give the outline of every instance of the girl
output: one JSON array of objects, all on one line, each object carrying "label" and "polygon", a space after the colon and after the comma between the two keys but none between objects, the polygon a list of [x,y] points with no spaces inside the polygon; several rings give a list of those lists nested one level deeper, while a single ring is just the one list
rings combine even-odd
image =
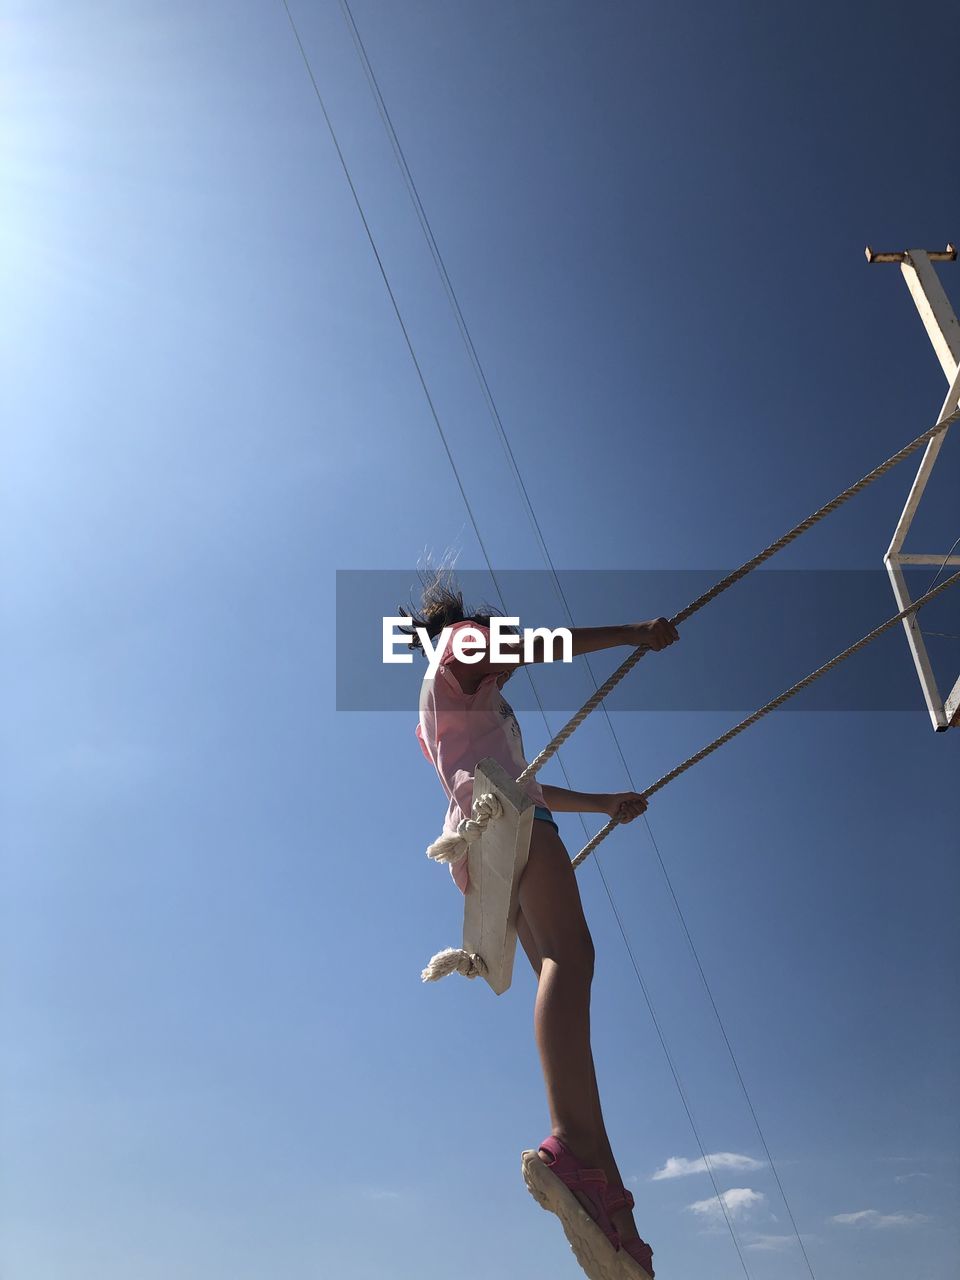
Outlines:
[{"label": "girl", "polygon": [[[544,1207],[557,1212],[582,1267],[597,1280],[618,1276],[652,1280],[652,1249],[640,1237],[632,1215],[633,1199],[618,1171],[604,1125],[590,1041],[589,1008],[595,949],[584,916],[575,872],[550,811],[601,813],[628,823],[644,811],[646,804],[636,792],[582,793],[531,781],[524,788],[536,806],[528,860],[520,881],[517,934],[538,979],[535,1007],[535,1031],[553,1129],[536,1152],[523,1152],[523,1174],[529,1189]],[[516,779],[526,766],[519,726],[500,689],[519,664],[493,662],[486,647],[479,661],[466,664],[455,657],[451,643],[457,630],[470,625],[488,638],[491,613],[468,613],[450,573],[441,571],[426,581],[418,617],[409,614],[413,647],[422,648],[414,627],[424,628],[432,641],[448,626],[450,633],[434,678],[423,679],[417,735],[425,755],[436,769],[450,802],[444,829],[451,832],[472,810],[473,770],[480,759],[493,756]],[[574,656],[616,646],[661,650],[678,639],[677,631],[666,618],[620,626],[573,629],[572,650]],[[464,894],[469,886],[465,859],[450,866],[455,882]],[[533,661],[545,661],[543,639],[534,646]]]}]

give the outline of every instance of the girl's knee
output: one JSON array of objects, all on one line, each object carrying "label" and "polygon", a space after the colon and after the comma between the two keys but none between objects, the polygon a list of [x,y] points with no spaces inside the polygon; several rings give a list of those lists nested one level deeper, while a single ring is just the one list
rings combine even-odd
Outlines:
[{"label": "girl's knee", "polygon": [[596,956],[594,944],[589,930],[585,927],[583,931],[577,934],[573,941],[572,948],[572,960],[588,978],[592,979],[594,973]]},{"label": "girl's knee", "polygon": [[540,950],[544,959],[550,959],[564,971],[589,982],[593,978],[595,963],[595,948],[589,931],[585,925],[581,928],[574,928],[556,931],[541,944]]}]

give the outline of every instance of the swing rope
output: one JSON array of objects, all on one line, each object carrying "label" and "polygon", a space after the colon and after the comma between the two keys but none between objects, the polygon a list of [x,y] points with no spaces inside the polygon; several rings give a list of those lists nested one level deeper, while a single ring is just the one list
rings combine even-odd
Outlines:
[{"label": "swing rope", "polygon": [[[960,570],[926,593],[908,607],[878,626],[859,640],[769,702],[667,773],[640,794],[645,801],[682,774],[765,716],[779,707],[887,631],[960,580]],[[571,862],[575,868],[580,865],[620,821],[613,817],[584,847]]]},{"label": "swing rope", "polygon": [[[670,620],[677,627],[714,599],[887,472],[922,446],[947,430],[960,416],[959,408],[926,431],[756,555],[690,603]],[[531,780],[569,738],[587,717],[634,667],[648,650],[641,646],[635,650],[597,690],[516,779],[519,786]]]}]

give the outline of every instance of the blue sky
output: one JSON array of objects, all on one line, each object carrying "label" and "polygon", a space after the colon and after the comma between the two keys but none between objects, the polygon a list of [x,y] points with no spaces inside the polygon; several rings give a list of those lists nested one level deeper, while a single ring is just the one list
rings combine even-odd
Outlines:
[{"label": "blue sky", "polygon": [[[484,1280],[508,1272],[578,1274],[560,1230],[523,1191],[517,1156],[549,1129],[531,1030],[533,976],[521,968],[502,999],[475,983],[419,984],[428,955],[459,938],[461,901],[447,874],[422,856],[441,823],[444,799],[413,738],[415,712],[336,712],[335,571],[403,569],[452,545],[470,570],[484,563],[279,2],[7,4],[3,24],[3,575],[2,1268],[5,1280],[260,1280],[261,1276]],[[464,309],[555,564],[576,570],[730,569],[933,422],[946,384],[896,268],[866,266],[862,248],[939,247],[959,234],[957,180],[947,160],[956,78],[945,5],[450,4],[355,0],[354,11]],[[702,1138],[726,1193],[750,1277],[781,1280],[808,1275],[650,842],[654,833],[819,1280],[867,1280],[881,1267],[922,1280],[948,1275],[959,1245],[957,738],[932,734],[918,691],[915,711],[786,713],[769,719],[656,797],[648,819],[612,836],[599,857]],[[335,1],[291,3],[491,556],[500,570],[543,567]],[[597,871],[587,863],[580,883],[598,950],[593,1039],[609,1128],[662,1280],[733,1280],[745,1272],[714,1210],[696,1144]],[[785,552],[778,568],[878,568],[913,473],[909,462]],[[689,710],[614,715],[635,780],[645,783],[729,725],[732,714]],[[956,537],[957,440],[948,441],[910,540],[916,550],[946,550]],[[571,779],[583,790],[627,785],[606,723],[596,716],[564,751]],[[609,622],[658,614],[658,599],[611,598]],[[813,666],[857,637],[822,618]],[[730,664],[764,652],[763,619],[753,611]],[[956,678],[960,643],[942,638],[930,647],[944,684]],[[910,661],[898,632],[879,643],[891,682]],[[680,643],[710,650],[710,610],[692,620]],[[542,719],[523,713],[528,748],[547,740]],[[956,602],[942,602],[939,630],[959,631]],[[561,818],[571,852],[584,831]],[[956,302],[959,267],[941,273]]]}]

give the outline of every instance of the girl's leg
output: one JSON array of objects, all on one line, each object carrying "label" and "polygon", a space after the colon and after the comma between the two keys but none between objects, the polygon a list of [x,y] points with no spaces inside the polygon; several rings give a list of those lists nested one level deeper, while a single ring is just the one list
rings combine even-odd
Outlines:
[{"label": "girl's leg", "polygon": [[519,884],[519,904],[541,961],[534,1016],[535,1037],[540,1056],[554,1135],[564,1141],[582,1160],[598,1166],[602,1152],[593,1105],[589,1018],[590,991],[594,961],[593,943],[583,913],[575,873],[558,834],[545,822],[534,821],[528,860]]},{"label": "girl's leg", "polygon": [[[588,1038],[589,1066],[589,1085],[588,1092],[596,1156],[589,1157],[570,1140],[568,1144],[579,1157],[586,1159],[596,1159],[597,1166],[603,1169],[611,1186],[622,1186],[623,1182],[610,1145],[603,1118],[593,1057]],[[525,916],[521,905],[517,919],[517,933],[525,952],[538,979],[542,977],[544,958],[535,940],[533,932]],[[623,1240],[631,1240],[639,1235],[631,1211],[624,1209],[613,1215],[613,1220]],[[547,824],[534,822],[534,832]],[[569,868],[569,858],[564,848],[563,856]],[[555,1128],[554,1132],[566,1141],[564,1134]],[[554,1107],[551,1101],[551,1115],[554,1116]],[[523,897],[523,889],[521,881],[521,902]],[[548,1082],[548,1100],[550,1096],[550,1086]],[[546,829],[555,836],[551,828]],[[579,903],[579,892],[577,888],[577,898]],[[544,1073],[547,1079],[546,1067]]]}]

